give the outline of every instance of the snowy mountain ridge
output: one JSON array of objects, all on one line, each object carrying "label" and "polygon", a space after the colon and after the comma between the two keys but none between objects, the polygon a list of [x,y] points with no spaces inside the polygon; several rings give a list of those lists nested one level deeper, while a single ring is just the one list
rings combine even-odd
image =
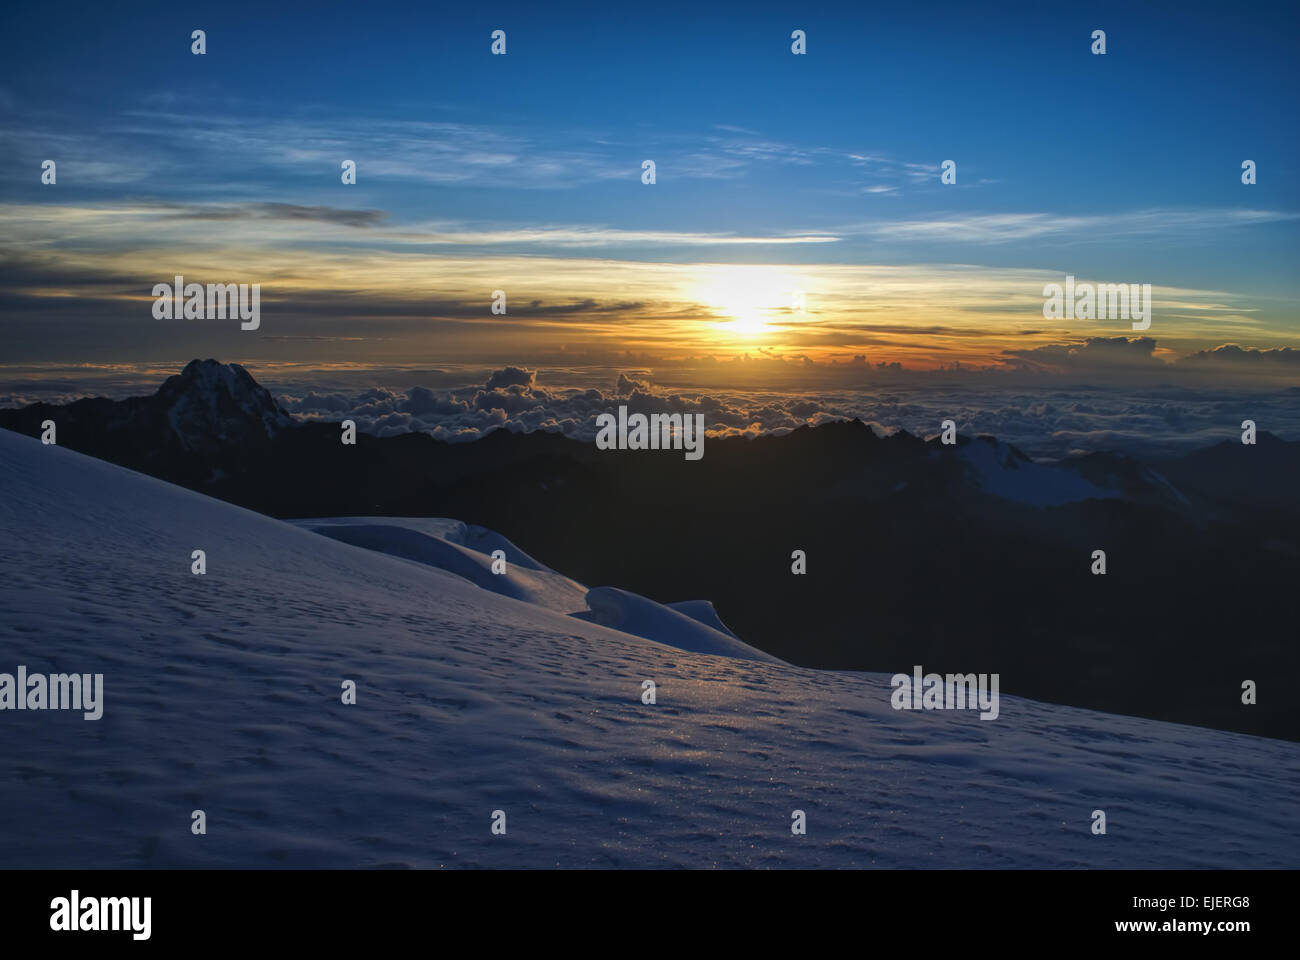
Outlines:
[{"label": "snowy mountain ridge", "polygon": [[[662,605],[631,592],[610,587],[589,589],[539,563],[504,537],[482,527],[441,518],[358,518],[295,520],[297,525],[340,541],[421,563],[457,575],[483,589],[692,652],[774,662],[782,661],[742,642],[723,624],[709,601],[688,601]],[[503,571],[494,573],[493,552],[504,555]]]}]

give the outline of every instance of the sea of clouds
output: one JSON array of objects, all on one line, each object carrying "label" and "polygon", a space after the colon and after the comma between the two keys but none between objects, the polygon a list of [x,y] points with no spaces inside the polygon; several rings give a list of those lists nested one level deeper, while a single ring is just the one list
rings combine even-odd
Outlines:
[{"label": "sea of clouds", "polygon": [[1182,453],[1238,436],[1244,418],[1286,439],[1300,439],[1300,386],[1260,392],[1214,391],[1176,386],[1142,389],[1087,385],[1009,388],[979,383],[904,384],[883,389],[847,389],[815,395],[756,390],[699,391],[663,386],[621,372],[608,389],[539,385],[537,371],[511,366],[493,371],[483,383],[439,389],[416,385],[407,388],[373,387],[356,392],[303,389],[278,391],[278,399],[289,412],[303,419],[355,420],[360,429],[383,437],[417,430],[451,442],[471,441],[495,429],[556,431],[583,441],[595,441],[597,416],[625,404],[630,412],[703,414],[710,437],[781,433],[834,420],[859,418],[883,435],[901,429],[926,437],[939,433],[941,420],[953,419],[962,434],[990,433],[1038,458],[1057,458],[1080,452],[1111,450],[1147,457]]},{"label": "sea of clouds", "polygon": [[[953,419],[962,434],[991,434],[1042,460],[1084,452],[1115,451],[1146,458],[1181,454],[1239,436],[1243,419],[1287,440],[1300,440],[1300,350],[1247,350],[1230,344],[1164,364],[1155,358],[1155,340],[1144,338],[1091,338],[1076,345],[1020,351],[999,369],[916,371],[855,357],[851,363],[828,364],[760,356],[737,362],[672,366],[633,356],[618,364],[450,365],[440,368],[372,364],[246,362],[248,370],[294,417],[330,421],[353,419],[361,430],[384,437],[416,430],[450,442],[472,441],[494,430],[555,431],[582,441],[595,441],[597,416],[625,404],[631,412],[702,414],[710,437],[777,434],[834,420],[859,418],[883,435],[901,429],[926,438],[939,432],[942,420]],[[115,397],[150,394],[186,361],[159,361],[146,364],[11,364],[0,367],[0,406],[14,407],[38,401],[59,404],[92,395]]]}]

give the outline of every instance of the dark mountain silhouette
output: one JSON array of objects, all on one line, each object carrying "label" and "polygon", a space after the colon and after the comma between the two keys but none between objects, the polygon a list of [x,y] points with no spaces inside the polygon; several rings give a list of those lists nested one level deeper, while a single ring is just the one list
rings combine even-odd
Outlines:
[{"label": "dark mountain silhouette", "polygon": [[272,439],[280,429],[293,426],[292,417],[240,365],[196,360],[189,362],[180,374],[168,378],[154,395],[115,401],[103,398],[87,398],[62,406],[38,403],[19,410],[0,410],[0,426],[37,436],[45,419],[55,420],[59,444],[186,486],[205,489],[205,484],[219,481],[245,457],[255,461],[271,456]]},{"label": "dark mountain silhouette", "polygon": [[[1044,465],[991,437],[961,438],[955,447],[901,433],[883,439],[859,421],[830,423],[773,437],[708,439],[703,460],[688,463],[679,453],[602,451],[558,434],[495,432],[473,443],[447,444],[420,433],[384,438],[359,435],[356,446],[341,445],[338,423],[294,422],[243,369],[195,360],[151,397],[0,410],[0,426],[37,436],[43,419],[56,420],[60,444],[277,517],[403,515],[452,517],[500,532],[552,567],[589,585],[613,584],[661,601],[706,596],[741,639],[799,665],[836,669],[999,673],[1004,694],[1300,740],[1300,708],[1288,680],[1300,663],[1294,638],[1300,559],[1300,498],[1294,493],[1300,447],[1264,433],[1254,447],[1226,444],[1151,465],[1107,452]],[[1244,680],[1258,683],[1258,705],[1240,703]],[[806,551],[807,575],[791,574],[791,552]],[[1107,575],[1091,574],[1093,550],[1106,551]]]},{"label": "dark mountain silhouette", "polygon": [[1231,509],[1244,505],[1265,509],[1294,510],[1300,497],[1298,482],[1300,478],[1300,443],[1287,442],[1268,432],[1260,432],[1255,445],[1246,445],[1234,440],[1226,440],[1216,445],[1181,457],[1156,464],[1157,468],[1181,488],[1199,493],[1215,505]]}]

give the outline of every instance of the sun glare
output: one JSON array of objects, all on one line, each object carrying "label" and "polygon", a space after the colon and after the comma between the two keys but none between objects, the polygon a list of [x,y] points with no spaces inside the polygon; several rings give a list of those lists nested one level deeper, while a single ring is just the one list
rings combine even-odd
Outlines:
[{"label": "sun glare", "polygon": [[729,267],[712,269],[697,282],[692,299],[708,307],[718,315],[715,325],[717,335],[751,339],[771,332],[782,317],[789,315],[797,287],[790,278],[767,267]]}]

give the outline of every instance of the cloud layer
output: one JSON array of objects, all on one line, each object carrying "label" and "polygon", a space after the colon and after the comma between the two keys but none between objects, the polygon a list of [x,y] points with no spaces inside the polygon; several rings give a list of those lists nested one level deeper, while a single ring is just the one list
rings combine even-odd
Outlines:
[{"label": "cloud layer", "polygon": [[[492,373],[482,385],[437,390],[421,386],[403,389],[373,388],[355,393],[308,390],[282,393],[279,400],[297,417],[328,420],[355,419],[362,430],[384,436],[418,430],[452,442],[474,440],[496,429],[557,431],[586,443],[595,440],[597,415],[626,404],[630,412],[703,414],[710,437],[784,433],[801,426],[855,417],[884,434],[901,429],[926,437],[937,433],[942,420],[952,418],[964,434],[990,433],[1038,457],[1057,458],[1080,452],[1115,450],[1147,457],[1185,452],[1238,435],[1240,421],[1253,418],[1261,428],[1289,439],[1300,439],[1300,386],[1270,392],[1236,393],[1172,386],[1143,390],[1119,390],[1083,384],[1057,388],[998,385],[995,380],[933,380],[927,384],[898,384],[888,389],[831,391],[815,396],[756,390],[696,392],[655,385],[645,377],[619,374],[611,389],[540,387],[536,371],[510,366]],[[1141,354],[1145,344],[1125,348]]]}]

